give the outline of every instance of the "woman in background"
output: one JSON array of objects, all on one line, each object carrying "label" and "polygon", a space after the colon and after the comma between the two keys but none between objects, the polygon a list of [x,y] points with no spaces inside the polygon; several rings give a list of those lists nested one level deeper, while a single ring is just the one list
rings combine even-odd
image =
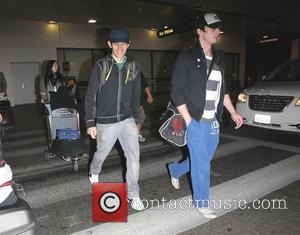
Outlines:
[{"label": "woman in background", "polygon": [[46,68],[44,77],[44,81],[41,81],[40,84],[40,88],[41,102],[44,103],[49,103],[50,101],[50,92],[56,92],[60,86],[61,87],[63,84],[63,78],[59,71],[59,66],[56,60],[49,60],[46,65]]}]

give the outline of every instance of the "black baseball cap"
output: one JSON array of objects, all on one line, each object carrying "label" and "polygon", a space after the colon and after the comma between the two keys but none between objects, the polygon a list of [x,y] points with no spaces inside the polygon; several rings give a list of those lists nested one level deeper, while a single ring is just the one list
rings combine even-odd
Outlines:
[{"label": "black baseball cap", "polygon": [[217,14],[213,13],[206,13],[202,15],[196,23],[196,27],[198,28],[202,26],[206,26],[210,28],[220,28],[222,26],[222,22],[220,18],[219,18]]},{"label": "black baseball cap", "polygon": [[115,28],[111,30],[109,36],[109,41],[113,43],[120,42],[130,43],[129,42],[129,34],[128,29],[124,28]]}]

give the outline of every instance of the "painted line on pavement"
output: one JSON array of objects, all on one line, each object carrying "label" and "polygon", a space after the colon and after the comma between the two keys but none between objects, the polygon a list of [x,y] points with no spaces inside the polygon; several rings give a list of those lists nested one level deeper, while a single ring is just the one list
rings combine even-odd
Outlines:
[{"label": "painted line on pavement", "polygon": [[[64,200],[72,198],[72,194],[68,192],[74,190],[76,191],[76,196],[84,195],[91,192],[91,188],[87,177],[79,180],[75,182],[68,182],[59,184],[49,187],[28,192],[26,192],[26,199],[33,208],[45,205],[45,201],[50,204]],[[152,163],[141,164],[140,169],[140,180],[146,179],[158,176],[163,174],[167,172],[164,164],[171,162],[180,160],[182,155],[180,150],[172,153],[157,161],[151,162]],[[121,182],[123,181],[121,168],[110,172],[100,174],[101,182]],[[232,154],[243,150],[245,149],[237,148],[236,151],[232,150],[230,151],[226,149],[224,145],[229,145],[229,143],[221,146],[222,148],[219,149],[220,153],[218,154],[218,158],[226,157],[229,151],[231,155]],[[219,173],[212,171],[213,176],[219,177]],[[55,195],[51,195],[50,191],[51,192],[55,192]],[[246,150],[248,146],[244,145]]]},{"label": "painted line on pavement", "polygon": [[[11,150],[5,151],[4,147],[5,158],[9,159],[10,158],[14,158],[22,156],[23,158],[29,156],[40,153],[42,158],[46,149],[47,151],[47,142],[42,138],[35,138],[36,142],[28,139],[27,141],[32,143],[29,144],[34,144],[43,145],[41,146],[32,146],[28,145],[27,147],[23,149]],[[160,145],[167,145],[167,143],[162,140],[159,140],[154,142],[150,142],[146,144],[141,144],[141,149],[154,147]],[[110,155],[114,155],[118,154],[118,152],[116,148],[115,148],[111,151]],[[12,145],[18,145],[24,142],[26,140],[19,140],[21,141],[17,141]]]},{"label": "painted line on pavement", "polygon": [[227,144],[219,145],[213,158],[214,159],[222,158],[223,157],[229,155],[255,147],[260,145],[260,143],[252,139],[249,140],[239,140],[228,143]]},{"label": "painted line on pavement", "polygon": [[23,139],[18,141],[13,141],[3,142],[2,144],[4,149],[5,148],[16,147],[22,145],[34,144],[39,143],[44,143],[46,147],[47,143],[47,139],[46,136],[42,136],[42,135],[38,137],[26,138]]},{"label": "painted line on pavement", "polygon": [[27,136],[29,135],[44,134],[46,133],[45,130],[41,129],[37,129],[37,130],[24,131],[20,131],[13,133],[9,133],[5,134],[3,139],[5,140],[3,141],[10,141],[10,139]]},{"label": "painted line on pavement", "polygon": [[228,134],[222,134],[223,137],[228,138],[234,139],[237,140],[244,140],[245,142],[250,141],[255,141],[259,143],[259,145],[265,146],[273,148],[281,149],[282,150],[291,151],[296,153],[300,153],[300,147],[292,146],[293,145],[280,144],[267,141],[254,139],[252,138],[236,136]]},{"label": "painted line on pavement", "polygon": [[[285,186],[300,179],[300,173],[299,169],[300,161],[299,154],[263,168],[252,172],[237,178],[215,186],[211,188],[211,200],[220,201],[224,202],[230,200],[244,200],[249,203]],[[209,221],[209,220],[200,215],[196,209],[172,209],[172,207],[168,209],[149,209],[130,215],[127,223],[105,223],[74,233],[75,235],[96,234],[131,234],[129,235],[138,234],[148,235],[153,234],[159,235],[162,234],[174,234],[186,231]],[[233,207],[229,209],[218,209],[214,211],[219,217],[237,208]],[[176,200],[178,206],[183,200],[188,201],[191,197],[184,197]]]},{"label": "painted line on pavement", "polygon": [[[7,151],[7,153],[4,149],[4,157],[9,161],[10,158],[17,158],[21,157],[24,158],[28,156],[30,156],[34,154],[41,154],[41,157],[44,157],[44,151],[48,148],[45,146],[38,146],[36,147],[32,147],[24,149],[15,150],[11,151]],[[39,143],[42,145],[43,145],[43,143]]]},{"label": "painted line on pavement", "polygon": [[[43,206],[49,205],[64,200],[70,199],[74,196],[78,197],[83,195],[87,195],[92,193],[92,188],[87,176],[78,180],[74,181],[66,182],[58,184],[44,188],[31,191],[25,191],[26,195],[22,197],[29,203],[32,208],[37,208]],[[141,165],[140,170],[140,180],[144,180],[146,179],[155,177],[167,172],[165,164],[171,161],[178,160],[178,156],[181,152],[176,153],[176,152],[156,161],[150,162]],[[101,173],[100,178],[101,182],[123,182],[122,174],[122,170],[121,168],[111,172]],[[76,193],[69,193],[74,192]]]}]

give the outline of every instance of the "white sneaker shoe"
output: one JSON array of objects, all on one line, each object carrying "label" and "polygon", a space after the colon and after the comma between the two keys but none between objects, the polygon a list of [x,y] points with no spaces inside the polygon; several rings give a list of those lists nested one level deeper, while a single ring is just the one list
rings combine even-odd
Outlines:
[{"label": "white sneaker shoe", "polygon": [[204,208],[197,208],[197,209],[200,213],[202,215],[207,218],[212,219],[216,218],[217,216],[211,209],[207,207],[202,207]]},{"label": "white sneaker shoe", "polygon": [[89,181],[92,183],[90,184],[97,183],[99,182],[99,175],[95,175],[90,172],[89,175]]},{"label": "white sneaker shoe", "polygon": [[139,197],[135,197],[137,198],[129,199],[128,199],[131,205],[132,209],[136,210],[137,211],[141,211],[145,209],[145,208],[142,201]]},{"label": "white sneaker shoe", "polygon": [[176,189],[180,189],[180,186],[179,179],[175,178],[172,176],[171,177],[171,182],[174,188]]}]

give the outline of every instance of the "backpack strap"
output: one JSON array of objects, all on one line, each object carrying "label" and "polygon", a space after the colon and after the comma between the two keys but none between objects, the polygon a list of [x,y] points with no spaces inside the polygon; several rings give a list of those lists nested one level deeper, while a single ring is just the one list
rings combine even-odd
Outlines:
[{"label": "backpack strap", "polygon": [[0,188],[8,186],[12,186],[13,182],[11,181],[7,181],[9,182],[6,182],[0,185]]},{"label": "backpack strap", "polygon": [[107,76],[108,66],[108,60],[107,62],[106,57],[105,57],[95,63],[100,67],[101,71],[100,79],[98,88],[96,93],[94,97],[94,102],[92,114],[93,118],[96,119],[96,101],[97,97],[99,94],[103,84],[105,83],[105,77]]},{"label": "backpack strap", "polygon": [[[108,80],[111,73],[113,67],[113,63],[110,58],[111,57],[105,56],[97,62],[100,65],[101,69],[101,78],[102,84],[100,81],[100,86],[103,84],[104,85],[107,80]],[[132,60],[133,61],[127,62],[126,67],[126,72],[125,85],[128,81],[133,80],[134,80],[138,73],[140,69],[140,67],[138,63],[136,61]]]},{"label": "backpack strap", "polygon": [[126,73],[125,84],[129,81],[135,79],[137,75],[140,70],[140,66],[137,62],[133,60],[134,61],[128,62],[128,63],[126,67]]},{"label": "backpack strap", "polygon": [[100,81],[100,85],[105,84],[105,83],[108,79],[110,75],[112,70],[113,64],[112,62],[109,62],[109,58],[106,56],[104,57],[97,62],[99,65],[101,70]]}]

